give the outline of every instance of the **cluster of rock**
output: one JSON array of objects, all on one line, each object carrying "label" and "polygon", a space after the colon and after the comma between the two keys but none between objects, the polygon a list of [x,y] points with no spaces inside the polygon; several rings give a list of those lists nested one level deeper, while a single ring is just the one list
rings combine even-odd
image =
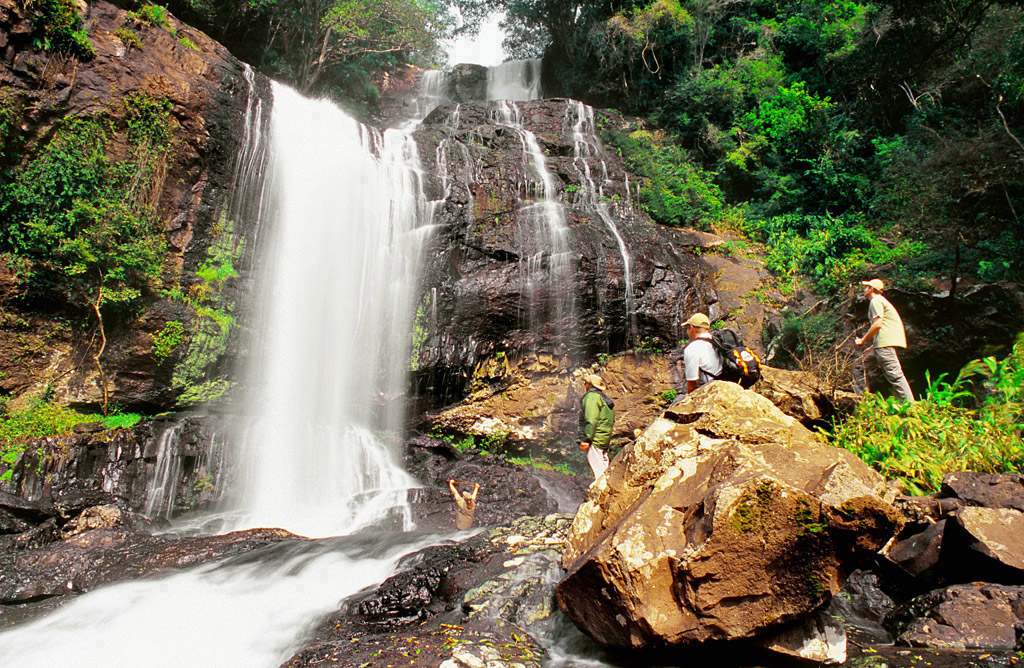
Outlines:
[{"label": "cluster of rock", "polygon": [[[562,560],[568,574],[556,588],[559,605],[583,631],[603,645],[624,647],[693,646],[710,641],[741,641],[815,661],[843,662],[846,658],[846,634],[833,618],[843,611],[828,607],[854,568],[875,568],[887,589],[907,591],[908,582],[894,582],[891,571],[897,568],[909,578],[943,571],[947,583],[1003,576],[1002,583],[1020,582],[1024,571],[1020,535],[1021,476],[985,478],[955,474],[947,478],[946,499],[920,502],[898,497],[877,474],[849,452],[827,446],[794,419],[782,414],[768,399],[729,383],[710,383],[671,407],[615,459],[610,470],[592,486],[588,499],[577,513]],[[887,625],[902,643],[924,646],[1013,650],[1022,619],[1021,588],[998,585],[958,585],[908,602],[876,606],[874,622]],[[967,505],[995,497],[1006,507],[988,508]],[[973,616],[991,629],[984,633],[964,623]],[[937,510],[946,518],[932,524],[927,515]],[[883,634],[876,642],[892,641]]]},{"label": "cluster of rock", "polygon": [[402,572],[347,601],[343,608],[319,625],[308,645],[285,664],[290,668],[328,663],[343,668],[358,668],[371,658],[375,665],[400,665],[414,659],[417,664],[455,668],[540,668],[547,654],[537,639],[550,634],[561,618],[553,604],[552,589],[561,575],[560,556],[572,516],[555,514],[542,517],[523,517],[458,543],[426,548],[408,559]]},{"label": "cluster of rock", "polygon": [[[70,436],[41,438],[27,442],[0,484],[0,490],[21,499],[41,511],[21,513],[0,506],[0,534],[17,534],[49,526],[48,522],[61,523],[69,518],[60,509],[69,503],[76,509],[80,497],[93,498],[97,495],[137,512],[152,504],[156,492],[161,492],[160,505],[149,508],[154,517],[168,517],[211,504],[222,494],[228,470],[224,449],[216,447],[215,432],[206,420],[193,416],[171,416],[142,422],[132,428],[107,430],[99,423],[87,423],[76,426],[77,433]],[[31,523],[42,516],[42,522]]]}]

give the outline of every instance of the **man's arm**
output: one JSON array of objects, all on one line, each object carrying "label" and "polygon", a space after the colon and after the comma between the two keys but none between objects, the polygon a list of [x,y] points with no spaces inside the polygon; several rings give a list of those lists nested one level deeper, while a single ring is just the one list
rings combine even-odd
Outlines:
[{"label": "man's arm", "polygon": [[855,345],[860,346],[869,341],[879,332],[882,324],[882,317],[875,317],[872,321],[869,329],[863,337],[855,339]]},{"label": "man's arm", "polygon": [[686,384],[688,394],[694,391],[698,386],[698,381],[694,380],[687,380],[687,386]]}]

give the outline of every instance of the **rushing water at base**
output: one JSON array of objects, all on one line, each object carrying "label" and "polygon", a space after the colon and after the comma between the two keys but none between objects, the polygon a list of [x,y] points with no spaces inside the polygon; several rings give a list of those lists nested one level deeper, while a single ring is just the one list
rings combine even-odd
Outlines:
[{"label": "rushing water at base", "polygon": [[60,666],[79,668],[175,668],[207,666],[222,668],[277,668],[301,647],[304,634],[317,619],[337,609],[342,599],[384,579],[394,571],[401,556],[437,542],[436,538],[406,534],[372,534],[313,542],[288,542],[167,577],[122,583],[104,587],[68,603],[46,617],[0,634],[0,664],[6,668],[44,668]]}]

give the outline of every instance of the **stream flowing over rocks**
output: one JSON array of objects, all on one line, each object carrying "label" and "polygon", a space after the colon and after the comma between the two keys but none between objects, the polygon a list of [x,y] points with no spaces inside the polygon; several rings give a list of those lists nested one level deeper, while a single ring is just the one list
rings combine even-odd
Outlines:
[{"label": "stream flowing over rocks", "polygon": [[[66,120],[126,114],[122,100],[141,91],[168,101],[177,148],[155,200],[170,249],[164,273],[139,317],[112,323],[104,363],[114,404],[159,415],[127,430],[79,424],[74,435],[29,442],[0,483],[0,627],[0,665],[24,665],[383,666],[414,665],[471,668],[807,665],[807,661],[870,667],[1014,665],[1024,645],[1024,476],[950,473],[937,496],[906,498],[851,453],[824,446],[813,431],[858,401],[805,373],[768,368],[753,391],[720,381],[680,397],[681,323],[696,310],[735,327],[758,352],[783,318],[761,262],[716,251],[726,240],[714,234],[655,225],[637,203],[639,183],[600,139],[602,128],[624,126],[623,116],[566,99],[538,99],[540,62],[503,65],[499,87],[486,67],[460,64],[446,77],[405,68],[380,116],[397,129],[400,115],[425,119],[412,130],[379,131],[270,82],[204,35],[169,16],[169,27],[137,25],[143,48],[129,48],[115,35],[130,17],[123,8],[98,0],[81,8],[97,56],[87,62],[35,50],[26,2],[0,0],[0,74],[6,102],[19,111],[26,157],[38,151]],[[230,401],[241,362],[266,366],[256,290],[268,239],[284,239],[265,216],[281,179],[269,179],[275,94],[319,121],[330,117],[358,142],[319,146],[336,164],[322,183],[290,170],[311,191],[341,191],[329,180],[362,159],[366,175],[386,162],[394,181],[378,175],[372,197],[315,207],[320,231],[295,234],[323,254],[316,265],[354,271],[319,282],[316,305],[301,301],[314,292],[302,286],[277,321],[311,336],[282,336],[304,364],[282,357],[256,416],[239,417]],[[94,411],[103,397],[87,341],[42,312],[0,321],[0,392],[19,399],[44,388],[57,400]],[[606,474],[593,482],[574,439],[583,374],[600,372],[616,403],[615,458]],[[954,357],[1021,328],[1020,289],[1001,285],[962,290]],[[285,488],[295,521],[334,528],[345,509],[355,518],[343,535],[311,540],[289,523],[218,534],[239,499],[240,477],[261,480],[247,491],[264,502]],[[911,331],[941,317],[944,295],[897,295]],[[457,531],[448,480],[481,484],[471,531]],[[311,412],[273,432],[258,423],[286,400]],[[173,320],[190,333],[173,354],[157,355],[154,336]],[[238,420],[266,441],[263,449],[235,457]],[[361,342],[372,341],[389,372],[371,383]],[[411,102],[417,78],[439,83],[429,105]],[[0,262],[0,304],[9,303],[17,283]],[[291,254],[291,271],[308,276],[311,251]],[[226,262],[231,271],[215,281],[204,268]],[[301,316],[311,309],[330,322],[312,327]],[[365,236],[335,222],[371,223]],[[845,327],[864,318],[853,301]],[[966,320],[992,324],[965,334]],[[127,146],[114,142],[111,158],[123,158]],[[400,184],[413,196],[391,201]]]}]

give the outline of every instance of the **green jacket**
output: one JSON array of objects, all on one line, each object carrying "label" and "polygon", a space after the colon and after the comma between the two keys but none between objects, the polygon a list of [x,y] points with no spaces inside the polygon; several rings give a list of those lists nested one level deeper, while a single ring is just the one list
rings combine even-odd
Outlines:
[{"label": "green jacket", "polygon": [[579,419],[579,441],[588,442],[592,445],[603,449],[607,448],[611,439],[614,420],[614,402],[598,390],[592,389],[581,398],[581,407]]}]

